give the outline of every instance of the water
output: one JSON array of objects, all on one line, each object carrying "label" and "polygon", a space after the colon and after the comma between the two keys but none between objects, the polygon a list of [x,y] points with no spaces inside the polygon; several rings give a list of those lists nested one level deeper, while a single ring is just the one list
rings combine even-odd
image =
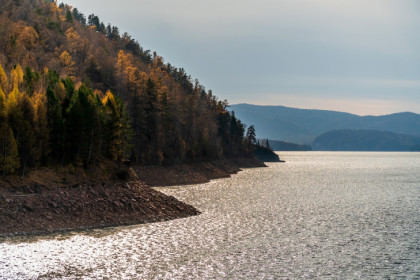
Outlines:
[{"label": "water", "polygon": [[304,278],[327,279],[420,279],[420,153],[354,153],[291,152],[279,154],[288,162],[269,164],[269,168],[247,169],[228,179],[215,180],[207,184],[159,189],[195,206],[204,213],[199,216],[160,223],[45,237],[10,240],[0,244],[0,279],[246,279],[299,279]]}]

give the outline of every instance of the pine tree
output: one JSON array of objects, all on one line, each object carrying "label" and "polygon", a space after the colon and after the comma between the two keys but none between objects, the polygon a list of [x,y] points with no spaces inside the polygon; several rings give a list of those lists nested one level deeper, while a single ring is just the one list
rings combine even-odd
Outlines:
[{"label": "pine tree", "polygon": [[11,128],[7,128],[6,134],[3,140],[3,153],[4,151],[3,158],[4,160],[2,165],[3,173],[3,177],[7,174],[13,174],[20,165],[20,161],[18,153],[18,149],[17,144],[14,137],[13,132]]},{"label": "pine tree", "polygon": [[75,158],[79,157],[79,160],[82,160],[84,165],[87,166],[95,156],[95,152],[97,151],[98,145],[95,145],[95,141],[101,140],[96,136],[100,136],[98,132],[101,130],[99,114],[96,99],[93,94],[92,89],[83,84],[72,96],[67,112],[67,117],[66,121],[67,125],[67,139],[66,141],[69,154]]},{"label": "pine tree", "polygon": [[51,86],[49,86],[46,93],[47,103],[47,120],[49,131],[49,140],[51,151],[51,153],[55,156],[56,160],[64,157],[64,148],[65,130],[64,121],[62,115],[62,109],[59,101],[57,97],[53,91]]},{"label": "pine tree", "polygon": [[246,137],[246,141],[248,152],[251,152],[253,148],[254,145],[256,145],[256,135],[254,125],[251,125],[247,130]]}]

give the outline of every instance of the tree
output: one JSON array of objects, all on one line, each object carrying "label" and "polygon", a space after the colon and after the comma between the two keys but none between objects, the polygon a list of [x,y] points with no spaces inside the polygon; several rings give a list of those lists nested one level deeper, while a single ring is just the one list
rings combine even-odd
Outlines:
[{"label": "tree", "polygon": [[63,51],[60,55],[59,57],[62,68],[62,75],[66,77],[74,77],[76,68],[75,67],[75,63],[72,58],[70,54],[66,51]]},{"label": "tree", "polygon": [[130,60],[130,57],[122,50],[120,50],[118,54],[118,58],[115,67],[117,71],[117,93],[120,97],[123,96],[123,89],[126,89],[129,79],[129,74],[128,70],[132,67]]},{"label": "tree", "polygon": [[7,121],[6,102],[6,98],[4,92],[0,87],[0,150],[0,166],[3,176],[9,173],[14,173],[19,166],[19,160],[17,146],[16,142],[14,138],[13,132],[9,126]]},{"label": "tree", "polygon": [[157,91],[156,84],[150,79],[148,79],[146,88],[145,97],[145,106],[144,108],[146,124],[144,128],[144,131],[146,138],[147,159],[150,161],[154,161],[157,159],[155,158],[157,147],[157,106],[156,108],[157,102]]},{"label": "tree", "polygon": [[49,131],[49,141],[52,154],[56,156],[57,161],[60,157],[64,158],[64,151],[65,127],[64,121],[62,115],[62,110],[61,105],[51,86],[48,86],[46,93],[47,103],[47,120]]},{"label": "tree", "polygon": [[80,22],[84,25],[86,25],[86,18],[83,14],[79,12],[77,8],[73,8],[72,12],[73,16],[73,18],[74,18]]},{"label": "tree", "polygon": [[72,96],[67,111],[67,117],[66,122],[67,126],[66,141],[67,151],[73,160],[82,160],[84,166],[90,165],[91,161],[95,157],[95,153],[98,149],[100,145],[96,143],[100,141],[99,132],[101,130],[101,126],[96,98],[94,97],[92,89],[83,84]]},{"label": "tree", "polygon": [[17,42],[22,45],[28,50],[30,50],[35,47],[38,43],[39,39],[39,35],[38,34],[34,28],[30,26],[27,26],[23,28],[23,29],[20,33],[17,39]]},{"label": "tree", "polygon": [[39,74],[31,69],[30,67],[26,67],[25,70],[23,78],[25,88],[25,92],[30,96],[32,96],[34,92],[35,87],[35,83],[37,82],[39,78]]},{"label": "tree", "polygon": [[66,22],[71,22],[69,23],[73,22],[73,16],[71,11],[69,10],[71,9],[66,9]]},{"label": "tree", "polygon": [[0,89],[4,90],[2,91],[7,93],[9,85],[8,84],[8,78],[0,62]]},{"label": "tree", "polygon": [[104,128],[105,144],[105,154],[111,159],[115,161],[121,161],[128,158],[131,151],[131,147],[132,133],[127,112],[119,99],[114,97],[114,95],[108,90],[102,101],[105,112]]},{"label": "tree", "polygon": [[[15,137],[20,159],[20,164],[22,168],[22,176],[24,176],[27,164],[31,163],[33,152],[34,137],[33,132],[33,118],[34,120],[33,108],[28,96],[26,94],[19,92],[18,87],[14,87],[12,91],[7,98],[6,107],[7,114],[10,127],[13,131],[13,136]],[[10,135],[8,139],[12,139]]]},{"label": "tree", "polygon": [[12,69],[10,77],[11,77],[12,89],[12,90],[16,88],[19,90],[21,85],[22,85],[23,81],[24,74],[22,69],[20,65],[18,64]]},{"label": "tree", "polygon": [[254,125],[250,125],[252,126],[248,127],[246,135],[246,140],[248,152],[251,152],[254,145],[255,147],[256,143],[256,135]]},{"label": "tree", "polygon": [[2,135],[3,152],[0,163],[3,171],[3,177],[7,174],[13,174],[20,165],[20,162],[18,152],[18,148],[11,128],[6,128],[5,132],[7,133]]},{"label": "tree", "polygon": [[35,164],[46,164],[47,160],[49,156],[50,149],[49,144],[49,134],[48,119],[47,98],[45,94],[39,93],[33,96],[32,100],[34,111],[34,134],[35,138],[34,149],[34,157]]},{"label": "tree", "polygon": [[26,170],[26,166],[33,166],[34,164],[35,133],[34,132],[35,125],[34,124],[35,117],[33,105],[28,95],[24,94],[19,95],[18,103],[19,107],[18,108],[19,111],[16,115],[16,126],[14,127],[16,132],[16,138],[18,146],[19,154],[21,162],[22,173],[22,177],[24,177]]}]

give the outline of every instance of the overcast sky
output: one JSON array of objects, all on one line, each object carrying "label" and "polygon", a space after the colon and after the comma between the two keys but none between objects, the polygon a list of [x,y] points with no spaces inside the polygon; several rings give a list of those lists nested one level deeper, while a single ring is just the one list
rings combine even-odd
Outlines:
[{"label": "overcast sky", "polygon": [[420,113],[420,1],[414,0],[210,0],[125,0],[118,1],[103,0],[64,0],[66,4],[76,7],[87,16],[93,12],[106,24],[118,26],[121,33],[128,32],[146,49],[155,51],[174,66],[184,68],[188,73],[221,99],[227,99],[231,104],[246,103],[344,111],[361,115],[378,115],[406,111]]}]

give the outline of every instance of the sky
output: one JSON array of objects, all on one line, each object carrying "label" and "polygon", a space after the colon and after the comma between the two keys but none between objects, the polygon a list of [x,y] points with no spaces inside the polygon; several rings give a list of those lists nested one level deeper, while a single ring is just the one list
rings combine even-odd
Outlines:
[{"label": "sky", "polygon": [[343,111],[361,115],[380,115],[408,111],[420,114],[420,1],[414,0],[176,0],[123,0],[119,1],[103,0],[63,0],[65,4],[76,7],[87,16],[94,12],[104,23],[119,27],[120,33],[128,32],[145,49],[157,52],[164,60],[179,68],[183,69],[222,100],[227,99],[230,104],[245,103],[264,105],[281,105],[291,107]]}]

